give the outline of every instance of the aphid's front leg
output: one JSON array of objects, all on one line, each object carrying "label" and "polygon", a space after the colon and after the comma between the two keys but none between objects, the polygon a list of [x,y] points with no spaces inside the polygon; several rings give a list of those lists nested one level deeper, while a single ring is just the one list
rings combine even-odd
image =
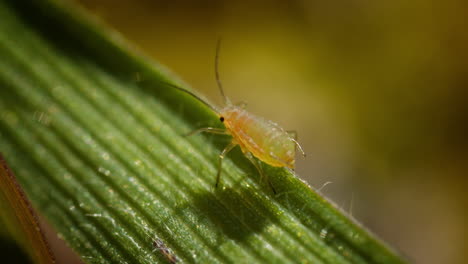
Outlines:
[{"label": "aphid's front leg", "polygon": [[227,146],[226,146],[224,150],[223,150],[219,156],[219,160],[218,167],[217,177],[215,187],[218,187],[218,183],[219,184],[222,167],[222,162],[225,156],[230,151],[238,144],[234,142],[232,142]]},{"label": "aphid's front leg", "polygon": [[271,182],[269,178],[270,177],[265,176],[263,171],[259,163],[253,156],[250,152],[246,153],[245,154],[245,155],[253,164],[256,168],[260,175],[261,179],[260,181],[263,182],[264,178],[266,177],[268,183],[272,190],[275,195],[276,193],[276,191]]},{"label": "aphid's front leg", "polygon": [[224,129],[209,127],[205,127],[207,128],[200,128],[193,131],[185,135],[188,136],[189,136],[203,132],[218,134],[222,134],[227,135],[228,133]]}]

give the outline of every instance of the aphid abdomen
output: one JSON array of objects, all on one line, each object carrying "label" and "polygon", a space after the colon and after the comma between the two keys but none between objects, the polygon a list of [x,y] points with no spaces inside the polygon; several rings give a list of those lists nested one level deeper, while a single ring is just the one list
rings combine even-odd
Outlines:
[{"label": "aphid abdomen", "polygon": [[275,123],[266,120],[267,124],[265,124],[266,128],[269,132],[266,132],[264,146],[265,144],[264,150],[274,159],[282,163],[284,167],[294,168],[295,162],[295,143],[291,139],[290,135]]},{"label": "aphid abdomen", "polygon": [[294,153],[295,148],[294,143],[286,132],[276,124],[259,117],[253,115],[238,107],[232,106],[222,110],[222,114],[225,118],[225,125],[235,140],[240,146],[244,152],[251,152],[255,157],[272,166],[294,168]]}]

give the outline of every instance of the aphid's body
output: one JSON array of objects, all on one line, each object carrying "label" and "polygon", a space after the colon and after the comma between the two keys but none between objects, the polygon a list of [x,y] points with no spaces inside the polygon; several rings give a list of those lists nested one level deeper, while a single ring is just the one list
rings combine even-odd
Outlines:
[{"label": "aphid's body", "polygon": [[[295,150],[297,146],[305,157],[303,150],[291,134],[296,132],[287,132],[275,123],[251,114],[244,109],[243,105],[233,105],[225,95],[219,78],[218,67],[219,41],[218,43],[215,64],[216,79],[225,104],[224,108],[219,109],[206,102],[194,94],[182,88],[169,84],[167,84],[182,91],[194,97],[217,113],[221,122],[225,125],[226,130],[209,127],[197,129],[188,135],[192,135],[201,132],[206,132],[218,134],[231,135],[232,139],[231,143],[222,151],[219,157],[218,170],[216,184],[217,187],[220,179],[222,165],[222,161],[227,153],[232,150],[238,144],[245,155],[255,166],[263,178],[263,172],[259,163],[254,157],[274,167],[286,167],[294,170],[295,160]],[[268,178],[268,182],[274,193],[276,192]]]},{"label": "aphid's body", "polygon": [[220,111],[220,115],[224,118],[224,124],[227,130],[232,137],[234,142],[238,144],[244,153],[251,153],[260,160],[272,166],[279,167],[287,167],[293,169],[295,162],[295,141],[288,133],[275,123],[260,117],[251,114],[239,106],[228,106]]}]

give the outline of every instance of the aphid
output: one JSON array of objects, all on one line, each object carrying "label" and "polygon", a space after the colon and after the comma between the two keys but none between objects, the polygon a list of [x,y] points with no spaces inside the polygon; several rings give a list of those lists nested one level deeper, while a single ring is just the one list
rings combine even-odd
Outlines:
[{"label": "aphid", "polygon": [[[222,167],[222,162],[224,158],[232,149],[238,145],[246,157],[251,161],[258,171],[263,181],[264,174],[258,161],[259,160],[275,167],[284,167],[294,169],[295,165],[295,158],[296,146],[305,158],[305,153],[296,139],[296,131],[285,131],[276,123],[254,115],[245,110],[246,103],[233,104],[225,95],[219,76],[218,66],[220,43],[218,40],[216,51],[215,62],[215,73],[217,84],[224,102],[224,108],[218,108],[210,104],[194,94],[182,88],[169,84],[168,85],[184,92],[192,96],[213,110],[219,117],[220,122],[224,123],[225,129],[208,127],[197,129],[187,135],[192,135],[203,132],[226,135],[232,136],[232,140],[219,155],[218,169],[215,187],[219,185]],[[267,179],[268,183],[276,195],[276,192],[268,177]]]}]

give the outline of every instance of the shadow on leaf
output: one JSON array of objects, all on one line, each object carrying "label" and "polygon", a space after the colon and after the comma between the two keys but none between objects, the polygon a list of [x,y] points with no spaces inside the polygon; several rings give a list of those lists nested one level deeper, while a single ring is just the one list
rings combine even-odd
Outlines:
[{"label": "shadow on leaf", "polygon": [[[194,197],[193,201],[196,208],[205,213],[207,220],[206,224],[216,226],[218,230],[221,230],[224,235],[231,239],[241,242],[245,241],[251,235],[261,232],[267,223],[265,217],[263,217],[257,212],[246,206],[244,202],[244,193],[250,191],[248,190],[242,189],[240,194],[236,192],[231,188],[225,188],[223,189],[218,189],[212,193],[208,192],[202,193]],[[217,242],[222,242],[220,236]]]}]

